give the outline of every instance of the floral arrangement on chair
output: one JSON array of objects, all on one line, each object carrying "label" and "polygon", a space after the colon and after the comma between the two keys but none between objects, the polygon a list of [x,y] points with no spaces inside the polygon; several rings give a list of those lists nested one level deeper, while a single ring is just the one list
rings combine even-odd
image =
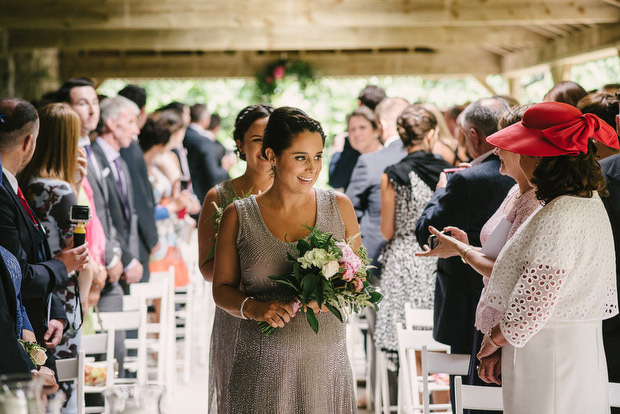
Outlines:
[{"label": "floral arrangement on chair", "polygon": [[276,91],[281,80],[287,77],[296,77],[302,91],[311,83],[315,81],[315,71],[308,63],[302,60],[294,60],[280,59],[266,66],[264,71],[257,74],[256,79],[256,87],[258,95],[265,97],[273,95]]}]

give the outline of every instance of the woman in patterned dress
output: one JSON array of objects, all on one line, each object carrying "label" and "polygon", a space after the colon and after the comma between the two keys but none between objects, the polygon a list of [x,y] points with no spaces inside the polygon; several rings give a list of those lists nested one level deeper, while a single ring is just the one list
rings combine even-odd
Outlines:
[{"label": "woman in patterned dress", "polygon": [[[76,195],[86,174],[85,162],[78,163],[78,156],[85,159],[85,153],[78,151],[78,142],[80,131],[80,119],[69,105],[62,103],[46,105],[40,112],[40,133],[32,160],[19,177],[25,190],[25,195],[33,211],[37,216],[45,230],[52,255],[73,244],[73,233],[74,225],[70,220],[70,207],[79,203]],[[86,303],[93,278],[93,272],[98,273],[106,270],[92,259],[86,269],[79,270],[79,277],[70,277],[66,288],[56,291],[64,304],[67,316],[67,326],[60,343],[53,351],[53,356],[58,359],[77,357],[80,344],[82,317],[82,306],[77,296]],[[71,381],[58,384],[68,398],[62,414],[76,413],[77,405],[74,393],[75,382]]]},{"label": "woman in patterned dress", "polygon": [[397,121],[398,132],[404,145],[408,151],[408,155],[398,163],[387,168],[382,176],[381,191],[381,232],[388,241],[379,259],[382,263],[381,290],[384,297],[377,315],[375,331],[375,343],[378,348],[388,352],[388,356],[396,365],[398,358],[397,354],[398,346],[395,323],[404,323],[404,303],[411,302],[415,308],[432,309],[434,298],[436,259],[415,257],[413,253],[417,250],[415,224],[434,191],[441,171],[452,166],[431,153],[437,134],[437,120],[432,113],[421,105],[410,105],[402,112]]},{"label": "woman in patterned dress", "polygon": [[[247,106],[237,116],[233,134],[237,147],[237,153],[240,159],[246,161],[246,170],[243,175],[233,180],[228,180],[217,185],[208,192],[200,215],[198,228],[199,240],[199,258],[200,268],[204,278],[209,282],[213,282],[215,240],[218,228],[215,222],[216,210],[214,203],[223,210],[236,198],[241,198],[249,194],[259,194],[267,190],[273,182],[273,176],[269,162],[262,156],[263,133],[269,117],[273,110],[272,106],[264,104]],[[226,414],[226,392],[234,355],[234,349],[239,319],[217,307],[211,336],[209,370],[209,413]]]},{"label": "woman in patterned dress", "polygon": [[[282,107],[275,110],[271,115],[264,133],[263,154],[273,167],[274,183],[265,193],[236,201],[225,210],[218,233],[213,293],[216,304],[240,320],[227,396],[227,407],[230,414],[251,412],[316,414],[353,413],[357,411],[352,373],[346,345],[346,325],[325,309],[319,309],[316,303],[311,304],[321,326],[316,335],[304,317],[293,310],[294,294],[290,289],[269,279],[270,275],[286,274],[293,269],[287,257],[294,242],[307,236],[309,231],[305,226],[313,226],[322,231],[332,233],[336,239],[354,238],[354,249],[360,247],[359,226],[350,200],[342,194],[313,188],[321,170],[325,136],[319,123],[297,108]],[[256,321],[263,321],[279,329],[269,337],[262,333]]]}]

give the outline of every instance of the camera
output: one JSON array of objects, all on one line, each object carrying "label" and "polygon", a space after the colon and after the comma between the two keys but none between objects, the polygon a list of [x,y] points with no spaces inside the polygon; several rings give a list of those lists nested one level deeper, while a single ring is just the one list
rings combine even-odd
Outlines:
[{"label": "camera", "polygon": [[90,209],[88,206],[78,205],[72,205],[70,209],[70,221],[76,223],[87,223],[90,219]]},{"label": "camera", "polygon": [[180,181],[180,189],[181,191],[185,190],[189,188],[190,180],[189,178],[181,178]]},{"label": "camera", "polygon": [[86,231],[86,225],[90,219],[90,209],[88,206],[76,205],[72,205],[70,209],[70,221],[77,224],[74,229],[73,235],[74,247],[80,246],[85,243]]},{"label": "camera", "polygon": [[[439,239],[433,234],[431,234],[428,239],[427,242],[428,245],[431,250],[436,248],[439,244]],[[440,233],[448,236],[452,236],[450,231],[442,231]]]}]

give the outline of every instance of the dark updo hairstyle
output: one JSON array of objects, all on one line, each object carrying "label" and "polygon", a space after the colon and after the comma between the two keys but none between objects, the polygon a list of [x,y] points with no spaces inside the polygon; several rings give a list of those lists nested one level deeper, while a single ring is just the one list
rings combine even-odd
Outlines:
[{"label": "dark updo hairstyle", "polygon": [[410,147],[416,144],[421,143],[429,131],[436,129],[438,123],[434,114],[419,104],[414,104],[406,107],[397,118],[397,131],[405,147]]},{"label": "dark updo hairstyle", "polygon": [[237,141],[243,143],[245,135],[254,122],[260,119],[269,117],[274,110],[273,106],[266,104],[258,104],[256,105],[251,105],[244,108],[237,116],[234,126],[233,137],[235,141],[235,152],[239,158],[245,161],[246,157],[245,153],[241,153],[238,147]]},{"label": "dark updo hairstyle", "polygon": [[138,139],[139,144],[143,152],[146,152],[157,145],[165,145],[169,142],[171,135],[169,127],[161,118],[156,120],[151,117],[149,117],[139,134]]},{"label": "dark updo hairstyle", "polygon": [[600,166],[596,159],[596,147],[590,139],[587,154],[580,153],[576,156],[570,155],[563,155],[552,157],[543,157],[533,173],[532,183],[537,186],[536,197],[543,202],[547,203],[560,196],[565,195],[586,196],[591,197],[594,191],[598,192],[600,196],[607,196],[608,192],[605,187],[605,183]]},{"label": "dark updo hairstyle", "polygon": [[264,133],[262,154],[266,159],[266,149],[271,148],[274,152],[276,156],[280,156],[282,152],[290,147],[294,138],[298,135],[304,132],[320,133],[323,144],[325,143],[325,134],[319,122],[313,119],[300,109],[292,107],[281,107],[274,110],[270,117]]},{"label": "dark updo hairstyle", "polygon": [[563,81],[554,85],[552,89],[548,91],[544,97],[544,101],[559,102],[566,103],[576,107],[578,102],[588,94],[585,89],[575,82],[571,81]]},{"label": "dark updo hairstyle", "polygon": [[379,127],[375,113],[369,108],[365,106],[360,106],[352,112],[347,116],[347,125],[352,117],[357,116],[362,117],[369,121],[371,125],[373,130],[377,130]]},{"label": "dark updo hairstyle", "polygon": [[183,114],[174,109],[167,109],[165,110],[158,111],[153,114],[153,119],[160,121],[167,127],[171,135],[178,131],[184,127],[183,118],[182,119]]}]

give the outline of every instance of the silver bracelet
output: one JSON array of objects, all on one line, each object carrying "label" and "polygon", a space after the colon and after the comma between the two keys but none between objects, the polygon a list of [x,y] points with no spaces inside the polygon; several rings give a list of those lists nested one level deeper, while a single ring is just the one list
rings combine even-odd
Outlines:
[{"label": "silver bracelet", "polygon": [[240,309],[240,314],[242,318],[242,319],[247,320],[251,318],[246,317],[244,313],[244,307],[246,303],[249,299],[254,299],[254,297],[249,296],[245,298],[241,304]]}]

